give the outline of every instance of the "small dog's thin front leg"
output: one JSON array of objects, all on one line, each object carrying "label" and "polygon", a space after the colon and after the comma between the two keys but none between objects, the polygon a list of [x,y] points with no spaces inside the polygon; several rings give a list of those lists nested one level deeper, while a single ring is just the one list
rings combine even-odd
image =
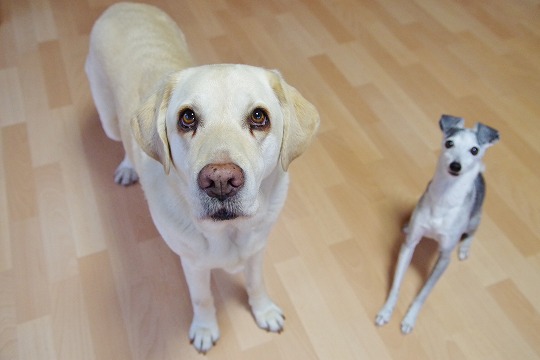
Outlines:
[{"label": "small dog's thin front leg", "polygon": [[451,250],[441,250],[439,257],[433,270],[420,292],[411,305],[404,318],[401,324],[401,332],[408,335],[413,329],[415,325],[417,317],[426,299],[439,279],[447,268],[450,262],[450,258]]},{"label": "small dog's thin front leg", "polygon": [[381,326],[389,322],[398,298],[400,287],[405,273],[411,261],[414,250],[416,246],[417,242],[412,242],[412,246],[410,242],[406,242],[401,247],[393,281],[391,289],[386,302],[377,315],[375,321],[376,325]]},{"label": "small dog's thin front leg", "polygon": [[252,311],[254,317],[258,326],[265,330],[273,332],[281,333],[283,329],[285,318],[281,309],[271,301],[266,291],[263,276],[263,259],[264,249],[251,257],[247,262],[245,270],[246,285],[249,301]]},{"label": "small dog's thin front leg", "polygon": [[189,265],[187,261],[182,261],[184,271],[190,294],[194,314],[191,326],[189,332],[189,338],[191,343],[197,351],[204,354],[212,348],[218,340],[220,335],[216,317],[216,311],[213,298],[211,291],[211,273],[210,269],[200,269]]}]

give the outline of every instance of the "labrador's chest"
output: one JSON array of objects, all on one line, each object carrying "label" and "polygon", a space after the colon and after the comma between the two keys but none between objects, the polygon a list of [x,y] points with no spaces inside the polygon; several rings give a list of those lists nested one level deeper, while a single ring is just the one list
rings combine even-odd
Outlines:
[{"label": "labrador's chest", "polygon": [[245,226],[233,224],[221,227],[217,230],[213,230],[205,233],[199,240],[199,244],[194,255],[200,264],[210,268],[220,268],[232,273],[242,271],[245,266],[247,261],[255,254],[262,250],[265,246],[270,226],[262,223],[257,226]]}]

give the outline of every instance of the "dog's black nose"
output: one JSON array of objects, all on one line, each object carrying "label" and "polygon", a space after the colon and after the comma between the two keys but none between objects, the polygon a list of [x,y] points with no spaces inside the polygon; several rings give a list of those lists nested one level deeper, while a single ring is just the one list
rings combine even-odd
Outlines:
[{"label": "dog's black nose", "polygon": [[242,170],[238,165],[231,163],[227,163],[225,164],[210,164],[205,166],[198,174],[198,187],[202,190],[209,196],[217,199],[223,201],[235,195],[244,184],[244,175]]},{"label": "dog's black nose", "polygon": [[449,167],[450,167],[450,170],[454,173],[459,173],[461,169],[461,164],[457,162],[452,162]]}]

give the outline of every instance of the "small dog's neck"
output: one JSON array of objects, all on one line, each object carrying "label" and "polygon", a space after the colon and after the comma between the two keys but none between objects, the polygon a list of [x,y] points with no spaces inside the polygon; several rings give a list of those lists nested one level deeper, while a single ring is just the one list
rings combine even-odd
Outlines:
[{"label": "small dog's neck", "polygon": [[451,175],[445,167],[439,166],[439,167],[428,187],[427,194],[433,199],[438,199],[442,201],[444,200],[451,203],[460,202],[468,195],[472,188],[475,180],[480,172],[483,170],[483,166],[480,161],[474,168],[469,170],[465,173],[455,176]]}]

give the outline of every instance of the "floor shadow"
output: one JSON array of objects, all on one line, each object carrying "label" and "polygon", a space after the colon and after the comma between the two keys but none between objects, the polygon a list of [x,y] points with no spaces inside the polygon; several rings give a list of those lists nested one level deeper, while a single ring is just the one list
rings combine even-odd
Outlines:
[{"label": "floor shadow", "polygon": [[114,171],[122,159],[124,154],[123,146],[120,142],[114,141],[107,137],[101,125],[96,109],[89,106],[87,115],[80,121],[81,137],[87,163],[90,168],[90,172],[93,184],[98,189],[105,189],[110,190],[117,186],[113,180]]},{"label": "floor shadow", "polygon": [[[80,120],[81,135],[86,160],[100,210],[100,216],[113,216],[114,220],[105,222],[111,229],[110,233],[114,236],[105,240],[111,248],[124,249],[132,249],[139,241],[163,241],[152,222],[144,194],[139,184],[126,187],[115,184],[113,175],[116,168],[124,156],[124,151],[121,143],[108,138],[102,129],[98,114],[94,107],[87,106],[86,116]],[[212,275],[212,292],[216,301],[216,307],[223,307],[223,303],[234,302],[251,313],[245,288],[243,276],[231,274],[220,270],[213,270]],[[192,311],[187,285],[181,265],[181,258],[176,268],[180,272],[174,275],[175,281],[181,282],[180,288],[184,290],[183,301],[176,299],[174,305],[169,304],[174,311],[181,312],[181,321],[191,321]],[[130,252],[114,251],[115,256],[128,257]],[[165,297],[158,301],[165,301],[170,299]],[[132,274],[135,279],[139,274]],[[124,229],[127,225],[132,229]],[[147,281],[142,279],[138,281]]]}]

